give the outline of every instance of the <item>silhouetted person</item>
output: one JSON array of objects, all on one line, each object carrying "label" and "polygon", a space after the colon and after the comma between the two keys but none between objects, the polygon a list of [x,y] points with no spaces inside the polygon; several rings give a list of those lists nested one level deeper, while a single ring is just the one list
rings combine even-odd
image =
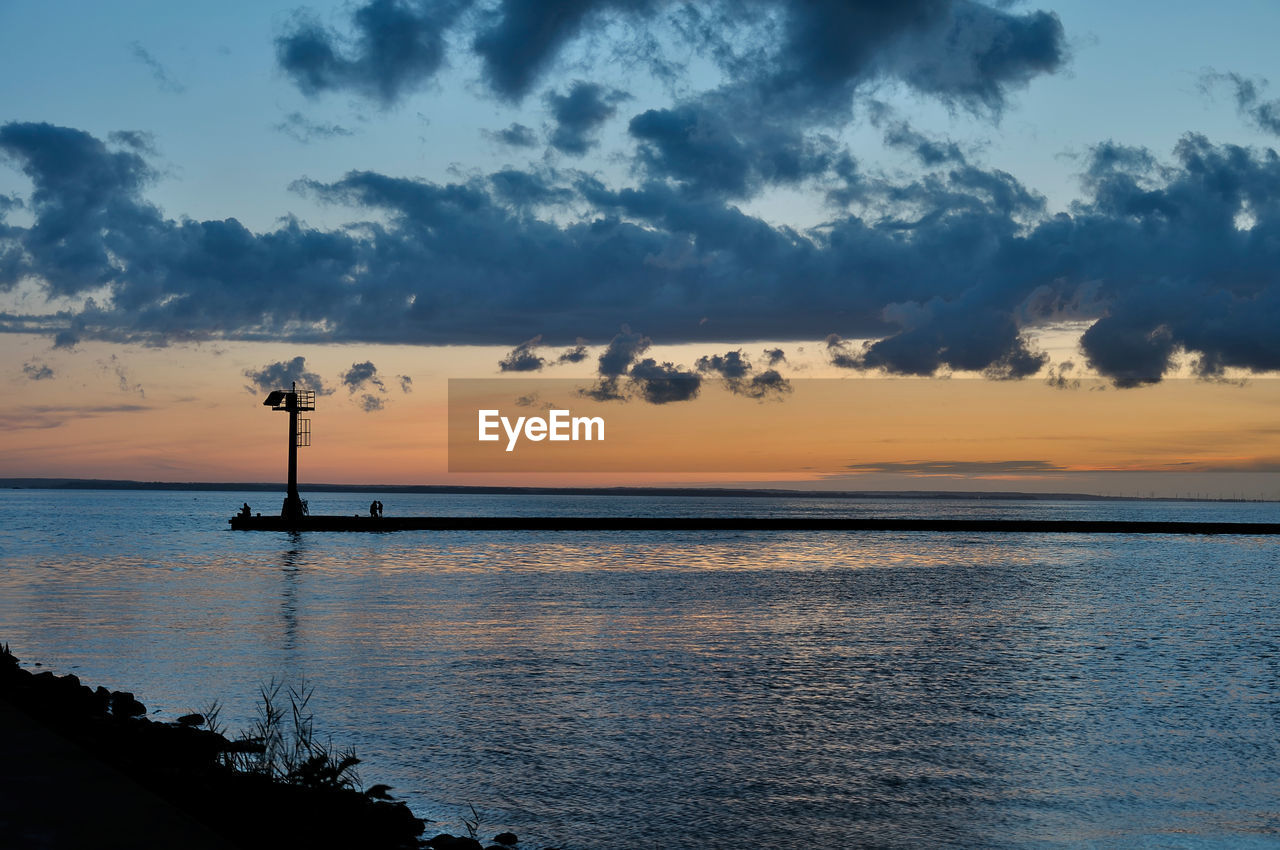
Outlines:
[{"label": "silhouetted person", "polygon": [[251,511],[250,506],[246,503],[244,503],[239,515],[242,517],[247,518],[251,516]]},{"label": "silhouetted person", "polygon": [[378,515],[378,505],[377,501],[372,501],[369,508],[369,514],[371,518],[376,518]]},{"label": "silhouetted person", "polygon": [[383,505],[380,500],[376,502],[377,506],[377,514],[380,519],[383,515]]}]

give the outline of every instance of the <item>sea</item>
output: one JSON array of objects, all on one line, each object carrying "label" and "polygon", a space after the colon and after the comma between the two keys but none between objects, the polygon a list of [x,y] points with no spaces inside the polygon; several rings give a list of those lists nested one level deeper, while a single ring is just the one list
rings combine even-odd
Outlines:
[{"label": "sea", "polygon": [[[264,686],[308,691],[317,737],[357,754],[363,784],[384,783],[436,832],[517,833],[524,848],[1139,848],[1280,847],[1280,540],[1265,537],[1014,533],[457,531],[372,534],[232,532],[227,521],[244,501],[263,513],[278,511],[280,494],[241,492],[0,490],[0,637],[29,667],[76,674],[87,684],[132,691],[158,720],[220,706],[219,720],[233,734],[252,726]],[[364,514],[375,497],[395,515],[850,516],[1278,522],[1278,503],[949,499],[863,500],[624,496],[307,493],[312,514]]]}]

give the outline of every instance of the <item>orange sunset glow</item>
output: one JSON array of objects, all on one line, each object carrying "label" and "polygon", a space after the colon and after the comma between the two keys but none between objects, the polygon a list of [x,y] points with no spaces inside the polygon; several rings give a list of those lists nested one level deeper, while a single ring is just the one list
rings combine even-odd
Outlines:
[{"label": "orange sunset glow", "polygon": [[[301,450],[301,481],[316,483],[567,485],[713,484],[862,489],[981,489],[1116,493],[1203,493],[1273,498],[1269,477],[1280,467],[1279,381],[1263,378],[1240,384],[1176,379],[1138,390],[1117,390],[1096,379],[1068,391],[1040,381],[1007,382],[958,377],[947,380],[902,378],[798,378],[786,395],[763,400],[741,397],[710,381],[695,400],[676,405],[586,401],[575,393],[591,384],[586,372],[581,379],[490,379],[481,385],[502,390],[488,402],[520,413],[513,400],[530,395],[607,418],[611,438],[596,446],[562,445],[559,460],[547,462],[547,443],[492,457],[488,466],[469,466],[449,458],[449,415],[471,436],[477,405],[450,410],[446,379],[461,371],[484,376],[500,352],[478,348],[415,349],[388,347],[375,354],[387,373],[410,377],[409,391],[390,385],[379,395],[386,404],[372,417],[343,389],[319,397],[312,419],[312,446]],[[62,360],[80,365],[81,384],[70,398],[63,383],[11,381],[15,399],[4,434],[3,477],[66,477],[182,481],[272,482],[280,479],[284,458],[284,421],[260,405],[262,392],[247,389],[243,371],[275,351],[275,347],[238,344],[211,349],[199,368],[180,364],[191,355],[184,349],[135,349],[127,362],[147,379],[137,382],[106,347],[87,346]],[[320,375],[338,373],[359,353],[343,346],[311,349],[308,362]]]}]

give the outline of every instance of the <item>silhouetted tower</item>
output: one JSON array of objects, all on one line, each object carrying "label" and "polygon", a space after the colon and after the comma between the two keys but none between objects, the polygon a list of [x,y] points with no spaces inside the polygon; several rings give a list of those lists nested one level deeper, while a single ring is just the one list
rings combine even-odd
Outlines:
[{"label": "silhouetted tower", "polygon": [[310,419],[298,419],[299,411],[313,411],[315,407],[315,392],[308,390],[298,391],[294,382],[289,391],[273,390],[262,403],[274,410],[289,412],[288,487],[281,516],[290,519],[297,519],[305,515],[304,504],[300,498],[297,487],[297,447],[310,445]]}]

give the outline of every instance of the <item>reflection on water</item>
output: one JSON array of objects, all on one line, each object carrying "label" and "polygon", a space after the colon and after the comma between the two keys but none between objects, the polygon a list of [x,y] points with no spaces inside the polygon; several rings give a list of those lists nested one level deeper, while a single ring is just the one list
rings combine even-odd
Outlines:
[{"label": "reflection on water", "polygon": [[[233,534],[224,518],[255,494],[0,493],[7,539],[0,557],[0,636],[21,656],[111,687],[127,687],[170,716],[220,700],[233,727],[248,724],[258,683],[275,676],[314,684],[318,727],[361,754],[367,781],[391,783],[422,814],[455,831],[473,803],[491,834],[510,827],[534,846],[638,846],[847,844],[889,846],[1272,846],[1280,823],[1276,542],[1252,538],[897,534],[472,532],[371,535]],[[387,496],[388,513],[629,512],[943,511],[958,515],[1077,515],[1116,508],[1135,518],[1274,519],[1275,506],[1167,505],[933,503],[890,506],[712,500],[471,500]],[[319,511],[344,512],[354,497],[322,493],[311,500]],[[41,512],[78,516],[75,530],[35,520]]]}]

